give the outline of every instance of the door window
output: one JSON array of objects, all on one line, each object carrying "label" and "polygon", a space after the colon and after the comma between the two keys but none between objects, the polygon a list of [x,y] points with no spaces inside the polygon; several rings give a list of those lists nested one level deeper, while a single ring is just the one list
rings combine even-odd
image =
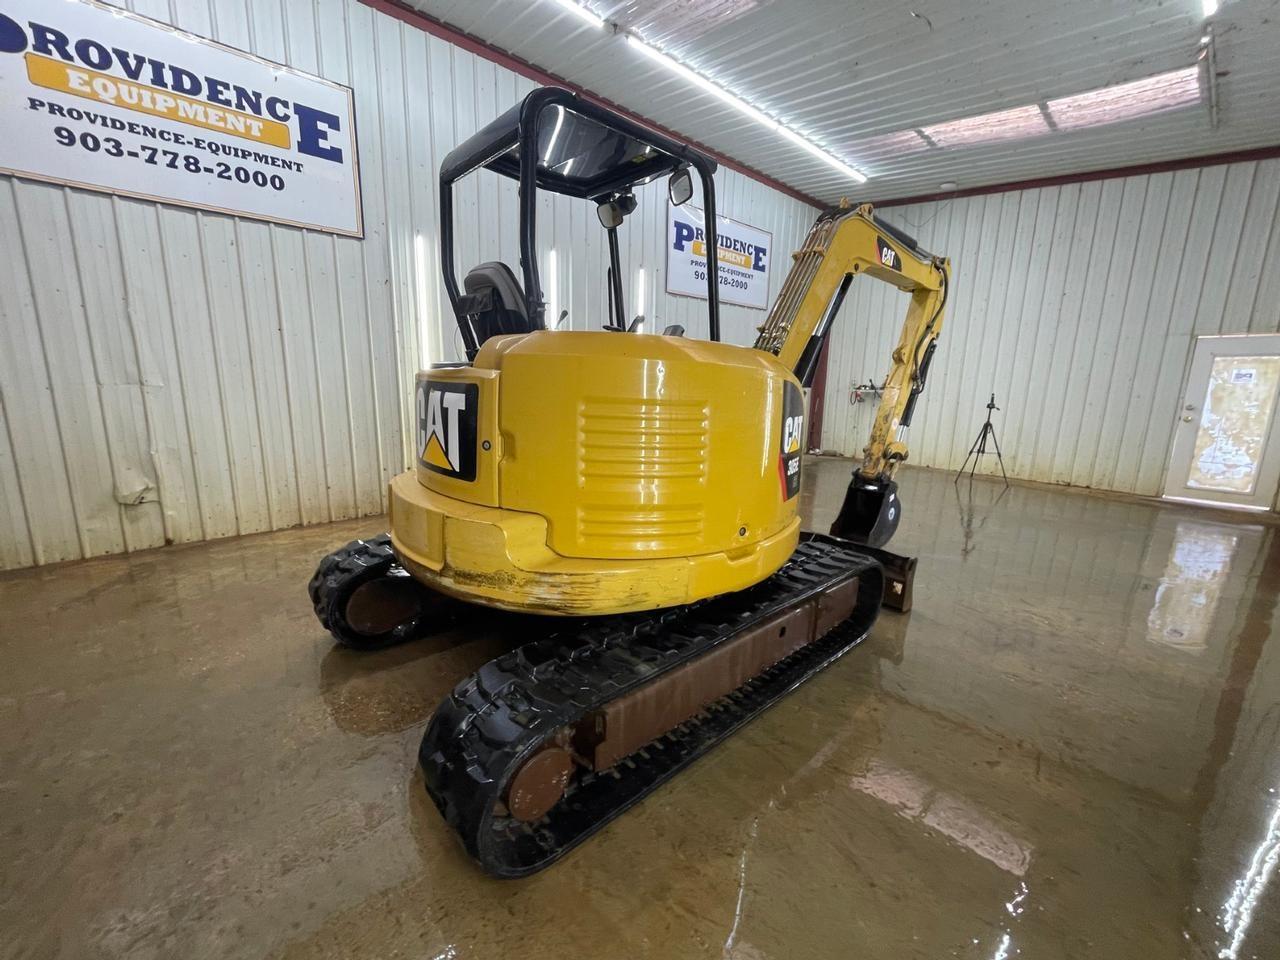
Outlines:
[{"label": "door window", "polygon": [[1186,485],[1195,489],[1250,495],[1254,492],[1280,378],[1280,356],[1219,357],[1214,358],[1201,414],[1194,452]]}]

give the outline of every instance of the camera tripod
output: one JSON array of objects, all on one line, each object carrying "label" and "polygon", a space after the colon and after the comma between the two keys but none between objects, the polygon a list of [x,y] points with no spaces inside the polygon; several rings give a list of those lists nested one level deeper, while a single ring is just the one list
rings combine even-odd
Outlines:
[{"label": "camera tripod", "polygon": [[[986,406],[987,412],[986,419],[980,431],[955,478],[956,483],[965,472],[965,468],[969,466],[969,473],[971,480],[976,470],[979,458],[992,452],[987,449],[988,437],[994,446],[994,452],[998,461],[1005,486],[1009,486],[998,441],[991,419],[992,412],[1001,409],[995,405],[994,392]],[[971,458],[973,462],[972,466],[968,465]]]}]

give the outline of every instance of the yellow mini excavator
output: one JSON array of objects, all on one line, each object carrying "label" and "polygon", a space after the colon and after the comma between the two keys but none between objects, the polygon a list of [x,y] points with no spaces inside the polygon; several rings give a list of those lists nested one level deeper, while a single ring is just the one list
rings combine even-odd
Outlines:
[{"label": "yellow mini excavator", "polygon": [[[880,551],[901,516],[893,473],[908,453],[901,439],[926,378],[946,303],[949,265],[876,217],[869,205],[823,213],[810,231],[752,348],[719,342],[719,289],[735,269],[719,263],[713,161],[684,144],[561,89],[543,87],[448,154],[440,176],[442,270],[467,357],[466,363],[436,365],[416,378],[417,463],[390,482],[390,534],[352,543],[322,560],[309,588],[320,621],[344,645],[371,649],[429,633],[462,602],[542,615],[523,642],[461,681],[432,715],[419,752],[426,789],[471,855],[492,875],[519,877],[549,864],[865,637],[883,601],[902,607],[912,562]],[[848,284],[864,273],[912,294],[866,453],[830,535],[802,532],[798,512],[805,410],[803,396]],[[672,205],[690,200],[698,175],[703,205],[693,253],[705,257],[708,341],[686,337],[679,327],[648,335],[624,311],[617,230],[636,206],[634,187],[665,178]],[[539,189],[593,202],[607,238],[609,314],[599,331],[546,330],[535,243]],[[452,192],[458,179],[483,167],[519,181],[520,276],[498,261],[478,265],[459,283],[455,268]],[[878,558],[890,560],[894,597]]]}]

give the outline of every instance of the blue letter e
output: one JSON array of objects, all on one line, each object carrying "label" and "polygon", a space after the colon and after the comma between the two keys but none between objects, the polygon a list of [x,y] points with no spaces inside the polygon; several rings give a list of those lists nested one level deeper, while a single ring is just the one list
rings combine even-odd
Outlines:
[{"label": "blue letter e", "polygon": [[341,163],[343,159],[342,149],[328,144],[328,132],[340,130],[340,121],[338,117],[300,104],[295,103],[294,110],[299,122],[299,137],[297,147],[298,151],[319,158]]}]

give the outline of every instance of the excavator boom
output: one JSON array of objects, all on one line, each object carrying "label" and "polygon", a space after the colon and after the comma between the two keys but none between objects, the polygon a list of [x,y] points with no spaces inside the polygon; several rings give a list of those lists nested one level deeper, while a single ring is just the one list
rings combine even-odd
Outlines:
[{"label": "excavator boom", "polygon": [[912,297],[885,382],[868,444],[832,533],[875,547],[883,546],[896,528],[901,511],[893,478],[897,465],[908,457],[905,433],[911,422],[917,397],[922,392],[941,328],[950,274],[949,260],[924,252],[912,237],[877,218],[870,204],[830,211],[817,219],[800,249],[793,254],[793,265],[755,343],[756,348],[775,355],[809,388],[827,337],[853,277],[863,274],[888,282]]}]

